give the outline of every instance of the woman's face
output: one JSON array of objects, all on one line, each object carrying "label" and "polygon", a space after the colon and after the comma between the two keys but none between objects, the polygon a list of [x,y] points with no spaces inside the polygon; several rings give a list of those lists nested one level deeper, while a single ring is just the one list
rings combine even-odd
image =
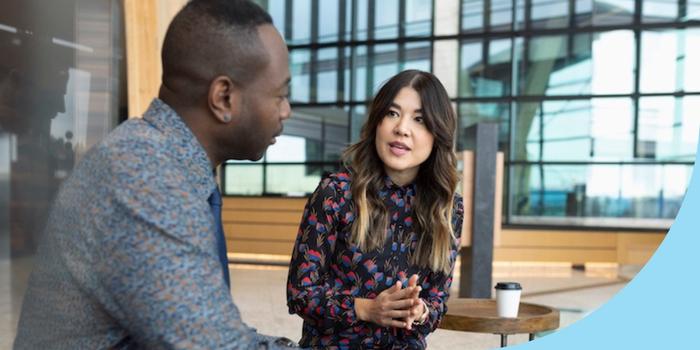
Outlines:
[{"label": "woman's face", "polygon": [[410,87],[403,87],[395,97],[388,112],[377,127],[375,143],[377,152],[384,165],[385,171],[396,185],[404,185],[414,181],[420,166],[429,157],[433,147],[434,137],[425,124],[420,97],[417,91]]}]

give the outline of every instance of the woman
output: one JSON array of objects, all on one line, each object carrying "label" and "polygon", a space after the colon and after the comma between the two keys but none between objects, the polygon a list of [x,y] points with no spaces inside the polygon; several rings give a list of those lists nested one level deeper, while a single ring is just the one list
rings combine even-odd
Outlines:
[{"label": "woman", "polygon": [[343,156],[347,169],[324,178],[307,203],[292,254],[287,289],[289,311],[300,315],[304,320],[301,346],[316,348],[370,348],[421,349],[426,347],[425,337],[436,328],[444,313],[460,236],[463,213],[462,200],[455,192],[458,176],[456,170],[456,156],[453,149],[456,118],[445,89],[433,74],[409,69],[394,76],[378,92],[370,108],[368,119],[362,129],[359,142],[349,147]]}]

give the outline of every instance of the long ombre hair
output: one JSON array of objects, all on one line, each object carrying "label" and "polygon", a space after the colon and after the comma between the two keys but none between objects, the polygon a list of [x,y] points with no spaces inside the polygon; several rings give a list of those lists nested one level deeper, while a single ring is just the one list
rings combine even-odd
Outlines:
[{"label": "long ombre hair", "polygon": [[444,87],[436,77],[430,73],[416,70],[407,70],[396,75],[384,84],[375,97],[369,109],[368,118],[361,131],[360,140],[348,148],[343,155],[344,165],[353,170],[351,190],[355,205],[355,219],[352,226],[351,240],[365,251],[376,249],[385,243],[386,231],[388,224],[388,211],[378,193],[384,184],[384,166],[376,150],[375,140],[377,128],[389,111],[392,102],[402,88],[410,87],[417,91],[420,98],[426,127],[434,137],[434,145],[428,159],[421,164],[416,178],[414,182],[417,188],[413,204],[413,216],[419,238],[417,246],[411,258],[411,263],[418,266],[449,273],[450,265],[450,250],[455,235],[452,231],[453,199],[458,179],[456,168],[457,160],[453,147],[456,128],[456,116]]}]

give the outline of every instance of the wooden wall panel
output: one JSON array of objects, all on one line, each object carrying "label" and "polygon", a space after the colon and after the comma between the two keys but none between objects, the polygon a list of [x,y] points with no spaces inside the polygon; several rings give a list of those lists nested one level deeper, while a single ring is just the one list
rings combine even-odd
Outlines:
[{"label": "wooden wall panel", "polygon": [[[527,261],[580,263],[593,262],[608,262],[626,264],[644,264],[654,252],[665,236],[665,232],[637,233],[611,230],[607,231],[514,229],[504,228],[499,235],[500,245],[494,248],[494,260],[499,261]],[[223,216],[229,251],[235,253],[275,254],[289,255],[293,247],[306,198],[225,197],[223,204]]]},{"label": "wooden wall panel", "polygon": [[293,241],[291,244],[286,242],[274,242],[251,240],[227,240],[227,246],[230,253],[266,254],[283,255],[290,256],[293,248]]},{"label": "wooden wall panel", "polygon": [[551,262],[566,262],[575,263],[598,262],[616,262],[617,258],[617,252],[615,248],[603,249],[590,248],[592,249],[562,247],[546,248],[500,247],[494,249],[494,261],[528,261]]},{"label": "wooden wall panel", "polygon": [[183,7],[187,0],[123,0],[126,38],[126,59],[128,108],[129,118],[140,117],[147,108],[153,98],[157,96],[160,85],[162,72],[161,58],[160,54],[164,37],[168,26],[175,14]]},{"label": "wooden wall panel", "polygon": [[653,234],[642,233],[638,234],[633,234],[617,235],[618,260],[623,264],[642,264],[648,260],[654,253],[666,236],[663,234]]},{"label": "wooden wall panel", "polygon": [[305,204],[307,200],[306,198],[273,198],[251,197],[225,197],[223,201],[222,219],[229,252],[234,253],[277,254],[287,255],[291,254]]},{"label": "wooden wall panel", "polygon": [[[465,213],[461,235],[461,247],[471,246],[472,232],[472,225],[473,199],[474,193],[473,189],[474,175],[474,152],[470,151],[464,151],[460,154],[463,160],[462,181],[462,194]],[[504,156],[503,152],[497,152],[496,167],[496,174],[495,178],[496,184],[494,203],[494,246],[500,245],[502,221],[502,205],[504,173]]]},{"label": "wooden wall panel", "polygon": [[128,107],[129,118],[140,117],[146,109],[153,97],[157,96],[161,75],[158,35],[157,15],[158,11],[156,0],[123,0],[126,41],[126,59],[127,81]]}]

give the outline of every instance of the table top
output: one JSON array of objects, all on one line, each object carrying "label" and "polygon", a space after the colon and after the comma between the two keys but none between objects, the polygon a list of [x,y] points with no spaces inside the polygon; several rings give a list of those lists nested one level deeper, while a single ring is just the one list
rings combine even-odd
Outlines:
[{"label": "table top", "polygon": [[533,333],[556,329],[559,327],[560,314],[558,310],[546,306],[520,302],[518,318],[502,318],[497,315],[496,300],[490,299],[450,298],[447,304],[448,310],[440,323],[439,328],[451,330],[485,333],[504,334]]}]

